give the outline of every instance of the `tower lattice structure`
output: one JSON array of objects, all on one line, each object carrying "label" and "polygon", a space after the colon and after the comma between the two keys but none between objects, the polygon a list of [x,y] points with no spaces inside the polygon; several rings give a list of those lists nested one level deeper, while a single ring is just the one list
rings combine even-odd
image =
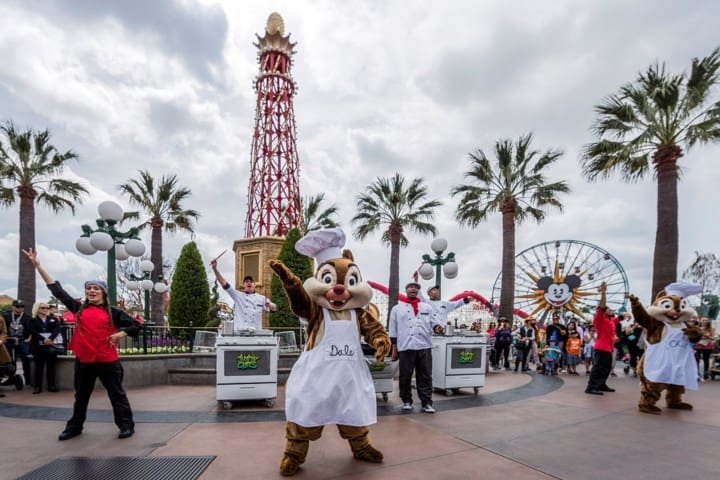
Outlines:
[{"label": "tower lattice structure", "polygon": [[264,36],[256,35],[259,41],[254,44],[258,49],[259,71],[254,87],[257,94],[256,112],[251,154],[251,172],[248,190],[248,207],[245,230],[245,238],[264,236],[283,236],[292,228],[300,224],[302,211],[299,187],[299,162],[296,147],[296,127],[293,104],[293,96],[297,89],[290,72],[296,43],[290,43],[289,34],[285,37],[283,19],[278,13],[272,13],[268,19]]}]

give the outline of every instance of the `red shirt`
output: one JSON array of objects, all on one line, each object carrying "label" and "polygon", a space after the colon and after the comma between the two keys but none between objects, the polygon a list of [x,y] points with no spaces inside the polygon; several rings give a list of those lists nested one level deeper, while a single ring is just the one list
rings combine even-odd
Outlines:
[{"label": "red shirt", "polygon": [[613,352],[615,340],[615,324],[619,321],[619,317],[611,318],[605,316],[601,308],[598,308],[593,320],[593,324],[597,333],[597,338],[594,345],[594,349],[606,352]]},{"label": "red shirt", "polygon": [[108,337],[117,331],[116,327],[109,317],[107,312],[104,308],[90,305],[81,312],[80,321],[76,323],[75,331],[69,343],[68,347],[76,356],[81,363],[111,362],[119,360],[119,357],[116,346],[109,341]]}]

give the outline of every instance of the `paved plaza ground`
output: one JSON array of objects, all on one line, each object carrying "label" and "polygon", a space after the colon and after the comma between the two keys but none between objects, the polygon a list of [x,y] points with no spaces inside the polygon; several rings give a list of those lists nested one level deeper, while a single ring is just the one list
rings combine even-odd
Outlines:
[{"label": "paved plaza ground", "polygon": [[[384,464],[375,465],[353,460],[346,442],[340,439],[335,427],[327,427],[322,438],[311,445],[307,461],[295,478],[306,479],[502,479],[705,479],[720,478],[720,381],[702,383],[699,391],[688,393],[685,398],[696,406],[693,412],[664,410],[658,417],[637,412],[638,382],[620,372],[608,383],[618,391],[600,396],[584,395],[585,375],[550,377],[534,373],[489,372],[486,385],[476,397],[469,388],[451,397],[435,393],[436,415],[420,413],[418,400],[414,412],[402,414],[396,387],[386,403],[378,396],[379,423],[371,428],[372,443],[386,454]],[[226,412],[216,405],[213,386],[164,386],[130,389],[128,395],[136,415],[136,435],[120,441],[104,390],[97,390],[92,398],[89,419],[81,436],[61,443],[57,439],[72,408],[73,392],[31,394],[30,388],[19,392],[6,389],[0,403],[0,427],[3,437],[0,479],[15,479],[62,457],[155,456],[215,455],[200,479],[256,479],[279,478],[278,467],[284,444],[283,388],[273,409],[258,402],[245,402]],[[119,471],[116,478],[126,478]]]}]

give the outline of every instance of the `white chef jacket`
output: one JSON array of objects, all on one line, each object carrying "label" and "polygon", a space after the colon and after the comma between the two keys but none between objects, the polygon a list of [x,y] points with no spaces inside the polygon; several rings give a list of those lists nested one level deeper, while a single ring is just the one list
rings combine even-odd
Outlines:
[{"label": "white chef jacket", "polygon": [[428,298],[420,291],[418,296],[419,296],[422,302],[429,304],[441,321],[446,322],[447,320],[447,315],[452,311],[465,305],[466,303],[463,297],[453,302],[440,300],[432,300]]},{"label": "white chef jacket", "polygon": [[262,311],[270,311],[265,305],[267,300],[265,296],[257,293],[248,293],[238,291],[231,287],[228,282],[224,288],[234,302],[234,330],[252,328],[257,330],[262,328]]},{"label": "white chef jacket", "polygon": [[418,304],[418,315],[415,315],[411,304],[404,302],[398,303],[391,311],[389,325],[389,337],[396,338],[398,351],[413,350],[419,350],[432,348],[432,333],[434,327],[439,325],[444,327],[444,322],[434,311],[428,304],[421,301]]}]

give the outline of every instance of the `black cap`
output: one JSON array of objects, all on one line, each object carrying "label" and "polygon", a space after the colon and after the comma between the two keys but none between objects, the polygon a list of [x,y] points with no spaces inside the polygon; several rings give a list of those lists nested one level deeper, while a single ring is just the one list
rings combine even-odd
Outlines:
[{"label": "black cap", "polygon": [[249,280],[250,281],[254,282],[254,278],[250,275],[246,275],[243,279],[243,283],[244,283]]},{"label": "black cap", "polygon": [[436,289],[440,290],[440,287],[438,285],[434,285],[432,286],[427,289],[427,293],[429,294],[431,290]]},{"label": "black cap", "polygon": [[405,287],[405,289],[409,288],[410,286],[414,286],[419,289],[421,288],[421,285],[417,282],[412,281],[408,283],[407,283]]},{"label": "black cap", "polygon": [[24,304],[22,300],[17,299],[12,302],[12,307],[20,308],[24,308],[25,305]]}]

